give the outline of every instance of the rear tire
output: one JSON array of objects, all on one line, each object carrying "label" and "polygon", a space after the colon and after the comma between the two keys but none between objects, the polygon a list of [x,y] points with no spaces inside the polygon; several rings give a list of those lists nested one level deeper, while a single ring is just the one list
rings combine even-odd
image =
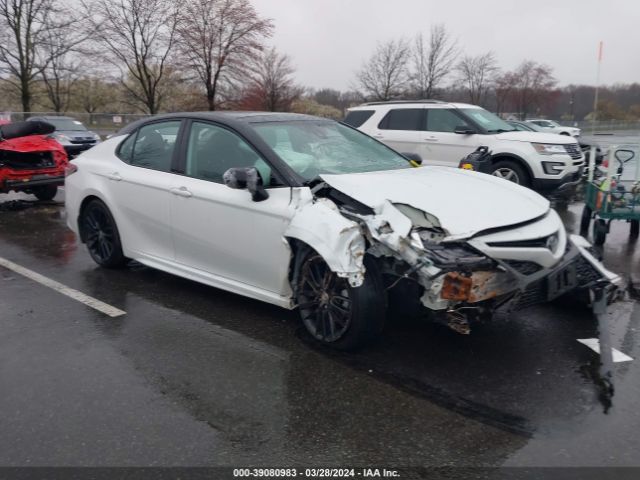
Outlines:
[{"label": "rear tire", "polygon": [[530,185],[530,180],[528,175],[523,167],[514,161],[510,160],[502,160],[495,163],[491,172],[491,175],[516,183],[522,186],[529,187]]},{"label": "rear tire", "polygon": [[296,290],[298,309],[305,329],[316,342],[335,349],[348,351],[357,349],[377,339],[381,333],[384,325],[386,305],[386,294],[376,262],[366,256],[365,260],[366,272],[363,284],[358,287],[351,287],[346,279],[339,277],[331,271],[322,257],[310,248],[305,248],[299,254],[297,261]]},{"label": "rear tire", "polygon": [[59,188],[55,185],[47,185],[43,186],[33,188],[33,193],[39,201],[51,201],[56,195]]},{"label": "rear tire", "polygon": [[106,205],[100,200],[94,199],[87,204],[82,211],[80,219],[80,227],[90,255],[95,262],[99,265],[106,268],[119,268],[125,266],[128,260],[123,253],[118,230],[115,221]]},{"label": "rear tire", "polygon": [[604,244],[606,240],[607,232],[608,228],[605,220],[601,219],[597,219],[594,223],[593,228],[593,235],[594,245],[600,246]]},{"label": "rear tire", "polygon": [[638,237],[640,233],[640,221],[638,220],[631,220],[630,223],[630,237],[633,238],[638,238]]}]

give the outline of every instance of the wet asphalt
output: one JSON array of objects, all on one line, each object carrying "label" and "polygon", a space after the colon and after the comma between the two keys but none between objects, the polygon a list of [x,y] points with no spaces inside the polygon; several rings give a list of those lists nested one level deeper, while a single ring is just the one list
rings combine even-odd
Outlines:
[{"label": "wet asphalt", "polygon": [[[496,320],[464,336],[425,321],[391,317],[381,342],[357,354],[338,354],[308,343],[294,313],[134,264],[123,270],[100,270],[64,223],[63,191],[52,203],[31,203],[24,210],[1,209],[11,198],[33,199],[27,195],[0,195],[0,256],[128,312],[114,319],[4,268],[0,268],[0,466],[332,466],[355,465],[420,466],[639,466],[640,458],[640,360],[616,364],[611,408],[607,408],[596,380],[598,355],[575,340],[598,336],[597,324],[589,310],[571,303],[543,305]],[[613,346],[633,357],[640,358],[640,303],[629,297],[609,310]],[[606,266],[625,277],[640,275],[640,243],[628,241],[628,225],[615,222],[602,253]],[[582,204],[573,203],[560,211],[569,231],[576,231]]]}]

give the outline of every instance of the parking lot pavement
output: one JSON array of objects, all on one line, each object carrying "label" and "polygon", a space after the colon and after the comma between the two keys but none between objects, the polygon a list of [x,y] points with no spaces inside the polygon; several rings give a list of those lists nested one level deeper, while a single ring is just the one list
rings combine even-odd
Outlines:
[{"label": "parking lot pavement", "polygon": [[[56,202],[0,212],[0,257],[122,310],[125,314],[114,318],[8,269],[0,266],[0,430],[0,465],[344,465],[639,465],[640,375],[638,360],[616,364],[612,405],[607,409],[597,386],[597,354],[575,340],[599,336],[590,311],[571,304],[539,306],[475,329],[468,337],[422,321],[391,318],[382,342],[358,354],[336,354],[307,343],[294,313],[134,264],[123,271],[98,269],[64,223],[64,207]],[[610,311],[614,347],[639,359],[640,306],[630,299]],[[624,276],[640,269],[640,247],[627,241],[628,226],[615,223],[603,252],[605,264]],[[575,203],[561,213],[569,230],[576,230],[581,205]]]}]

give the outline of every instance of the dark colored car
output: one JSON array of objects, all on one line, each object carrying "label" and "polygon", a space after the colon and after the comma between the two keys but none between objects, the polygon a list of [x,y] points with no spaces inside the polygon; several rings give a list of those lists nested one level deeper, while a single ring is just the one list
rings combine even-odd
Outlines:
[{"label": "dark colored car", "polygon": [[40,200],[51,200],[56,196],[58,186],[64,185],[65,171],[68,164],[68,157],[63,147],[54,139],[47,135],[54,131],[54,126],[43,122],[18,122],[0,126],[0,193],[7,193],[11,191],[18,191],[33,194]]},{"label": "dark colored car", "polygon": [[100,142],[100,136],[94,132],[90,131],[79,121],[71,117],[63,116],[35,116],[29,118],[28,121],[44,121],[54,126],[55,130],[52,135],[64,148],[69,156],[74,156],[94,146]]}]

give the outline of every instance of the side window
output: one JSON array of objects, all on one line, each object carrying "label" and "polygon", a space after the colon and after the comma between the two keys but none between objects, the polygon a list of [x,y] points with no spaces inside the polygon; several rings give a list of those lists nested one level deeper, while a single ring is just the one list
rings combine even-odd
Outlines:
[{"label": "side window", "polygon": [[374,110],[357,110],[348,112],[343,122],[355,128],[357,128],[364,124],[375,112]]},{"label": "side window", "polygon": [[425,109],[394,109],[389,111],[379,124],[378,128],[385,130],[423,131],[425,126]]},{"label": "side window", "polygon": [[447,109],[428,109],[427,122],[427,131],[444,132],[453,132],[458,127],[471,127],[468,123],[451,110]]},{"label": "side window", "polygon": [[135,141],[136,141],[137,133],[136,131],[128,136],[120,146],[117,153],[118,157],[125,162],[130,163],[132,159],[133,149]]},{"label": "side window", "polygon": [[193,122],[189,134],[186,167],[186,175],[195,178],[212,181],[218,183],[223,183],[223,175],[228,169],[236,167],[256,167],[263,178],[264,185],[269,186],[271,182],[271,170],[255,151],[238,135],[222,127],[202,122]]},{"label": "side window", "polygon": [[[137,133],[130,157],[130,164],[136,166],[167,172],[171,170],[171,160],[181,122],[179,121],[169,121],[151,124],[140,128]],[[120,154],[127,153],[122,151],[128,148],[129,138],[120,148]]]}]

